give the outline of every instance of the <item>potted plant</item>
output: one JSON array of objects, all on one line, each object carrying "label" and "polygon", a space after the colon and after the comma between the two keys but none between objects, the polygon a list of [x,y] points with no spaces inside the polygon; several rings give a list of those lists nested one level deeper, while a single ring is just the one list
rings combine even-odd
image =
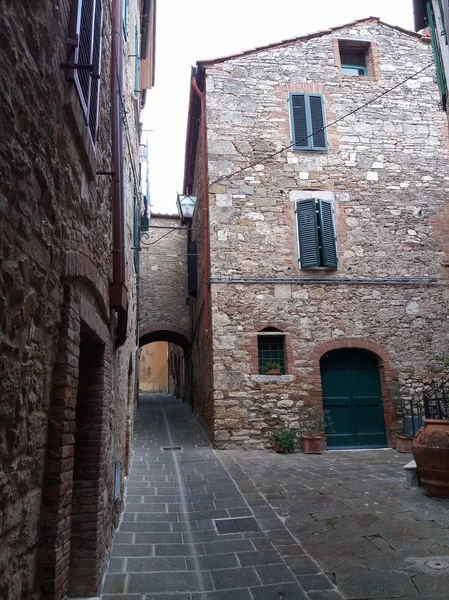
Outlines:
[{"label": "potted plant", "polygon": [[305,417],[302,419],[300,427],[297,431],[297,436],[301,438],[301,445],[303,453],[310,454],[322,454],[322,442],[324,429],[331,433],[334,429],[334,425],[328,410],[321,412],[314,408],[309,406],[307,409]]},{"label": "potted plant", "polygon": [[280,367],[280,363],[275,361],[267,361],[265,364],[265,375],[281,375]]},{"label": "potted plant", "polygon": [[[434,381],[421,392],[425,416],[424,423],[415,436],[412,445],[412,452],[416,463],[420,481],[429,496],[445,499],[449,499],[449,377],[447,373],[441,380]],[[446,367],[449,362],[449,358],[441,356],[440,360]]]},{"label": "potted plant", "polygon": [[410,434],[402,433],[404,434],[396,434],[396,444],[395,448],[397,452],[404,453],[412,453],[412,444],[414,436]]},{"label": "potted plant", "polygon": [[284,453],[289,453],[294,452],[296,446],[294,432],[290,429],[282,429],[270,433],[270,438],[273,442],[274,451]]}]

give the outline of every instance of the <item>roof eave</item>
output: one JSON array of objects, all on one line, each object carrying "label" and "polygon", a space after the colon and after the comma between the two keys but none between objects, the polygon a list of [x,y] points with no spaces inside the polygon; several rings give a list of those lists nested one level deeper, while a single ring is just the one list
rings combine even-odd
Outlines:
[{"label": "roof eave", "polygon": [[376,22],[405,34],[415,37],[427,43],[427,38],[416,32],[394,25],[385,22],[376,17],[370,17],[357,20],[341,25],[302,36],[297,37],[258,47],[230,55],[213,59],[200,60],[197,64],[205,67],[225,62],[229,60],[242,57],[271,49],[290,45],[301,41],[305,41],[329,35],[341,29],[367,22]]}]

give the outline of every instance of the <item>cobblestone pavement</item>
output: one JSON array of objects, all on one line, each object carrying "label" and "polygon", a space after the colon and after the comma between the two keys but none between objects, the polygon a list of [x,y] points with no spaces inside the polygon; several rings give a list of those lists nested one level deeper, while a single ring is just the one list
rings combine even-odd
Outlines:
[{"label": "cobblestone pavement", "polygon": [[[402,466],[409,460],[409,455],[397,455],[394,451],[332,452],[320,456],[280,455],[267,451],[214,451],[187,406],[169,396],[142,395],[135,428],[134,453],[127,488],[126,509],[114,542],[112,555],[103,588],[102,600],[318,600],[412,598],[449,600],[449,569],[441,568],[449,558],[449,503],[426,498],[421,491],[406,489]],[[239,527],[237,533],[217,533],[227,526]]]},{"label": "cobblestone pavement", "polygon": [[[338,587],[344,597],[353,600],[396,598],[407,599],[449,599],[449,501],[428,498],[421,489],[406,487],[403,466],[413,457],[409,454],[401,454],[389,449],[364,451],[331,451],[318,456],[300,454],[281,455],[266,451],[233,451],[216,453],[225,461],[229,474],[239,481],[242,476],[253,484],[256,496],[260,494],[284,521],[289,532],[300,542],[303,549]],[[253,496],[244,496],[252,503]],[[300,580],[302,586],[307,589],[304,581]]]}]

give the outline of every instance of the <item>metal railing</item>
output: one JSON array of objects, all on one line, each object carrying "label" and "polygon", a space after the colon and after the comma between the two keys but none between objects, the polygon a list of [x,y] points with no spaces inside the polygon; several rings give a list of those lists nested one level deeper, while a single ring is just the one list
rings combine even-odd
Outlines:
[{"label": "metal railing", "polygon": [[402,416],[403,420],[403,434],[409,436],[414,436],[423,423],[424,419],[438,419],[449,420],[449,376],[447,375],[438,380],[431,382],[418,392],[408,397],[401,395],[396,395],[395,401],[398,414]]}]

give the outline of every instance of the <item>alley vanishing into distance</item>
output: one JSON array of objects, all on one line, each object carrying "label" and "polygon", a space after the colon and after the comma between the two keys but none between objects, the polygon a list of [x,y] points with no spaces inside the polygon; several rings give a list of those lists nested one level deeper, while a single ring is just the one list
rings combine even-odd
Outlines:
[{"label": "alley vanishing into distance", "polygon": [[406,488],[403,466],[408,459],[392,450],[328,452],[321,456],[281,455],[268,451],[214,451],[188,406],[168,395],[141,394],[135,426],[133,458],[127,485],[126,508],[114,540],[113,551],[103,588],[102,600],[311,600],[417,598],[447,600],[449,585],[449,502],[427,498],[421,490]]}]

